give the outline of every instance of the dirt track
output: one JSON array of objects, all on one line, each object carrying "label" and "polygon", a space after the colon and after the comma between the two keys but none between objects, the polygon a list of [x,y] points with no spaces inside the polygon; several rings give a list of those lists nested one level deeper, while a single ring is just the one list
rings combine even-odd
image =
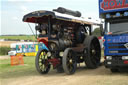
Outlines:
[{"label": "dirt track", "polygon": [[22,41],[0,41],[0,47],[5,46],[10,47],[10,44],[15,43],[20,43]]},{"label": "dirt track", "polygon": [[2,85],[128,85],[128,73],[114,73],[116,74],[111,73],[107,68],[106,70],[104,66],[102,66],[100,67],[99,68],[94,70],[90,70],[84,67],[79,67],[74,75],[67,75],[64,73],[56,73],[56,71],[51,71],[47,74],[46,75],[42,75],[38,74],[35,70],[32,71],[36,72],[34,74],[30,72],[30,74],[28,74],[25,76],[18,76],[18,78],[11,78],[11,77],[7,79],[2,80]]},{"label": "dirt track", "polygon": [[4,56],[0,56],[0,60],[5,59],[9,59],[11,57],[8,55]]},{"label": "dirt track", "polygon": [[9,47],[11,43],[16,43],[18,41],[0,41],[0,47],[3,46],[8,46]]}]

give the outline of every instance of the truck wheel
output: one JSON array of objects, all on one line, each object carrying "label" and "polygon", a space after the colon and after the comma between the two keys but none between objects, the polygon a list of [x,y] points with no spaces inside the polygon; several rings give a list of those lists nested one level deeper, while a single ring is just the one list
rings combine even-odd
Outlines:
[{"label": "truck wheel", "polygon": [[77,65],[73,51],[71,48],[67,48],[64,52],[63,59],[62,58],[63,68],[67,75],[68,73],[69,75],[75,73],[75,72]]},{"label": "truck wheel", "polygon": [[45,50],[41,49],[43,50],[38,51],[37,56],[36,54],[35,64],[37,71],[41,74],[47,74],[48,73],[50,69],[50,65],[48,61],[47,52],[49,51]]},{"label": "truck wheel", "polygon": [[112,68],[110,69],[112,73],[119,72],[119,70],[118,69],[114,69]]},{"label": "truck wheel", "polygon": [[90,36],[86,37],[86,38],[84,42],[85,49],[84,54],[84,59],[87,67],[91,69],[95,69],[96,68],[100,65],[101,53],[101,49],[99,41],[97,38],[98,37],[93,36]]}]

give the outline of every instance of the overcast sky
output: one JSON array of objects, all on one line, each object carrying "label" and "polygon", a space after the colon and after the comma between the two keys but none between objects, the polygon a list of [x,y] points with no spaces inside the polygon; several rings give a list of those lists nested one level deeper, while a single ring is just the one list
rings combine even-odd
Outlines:
[{"label": "overcast sky", "polygon": [[[81,12],[83,17],[91,17],[97,19],[99,18],[98,7],[98,0],[0,0],[1,2],[0,8],[1,8],[0,14],[0,18],[1,22],[0,20],[1,25],[0,30],[1,28],[0,35],[13,34],[32,34],[31,30],[29,28],[28,24],[24,22],[22,22],[22,19],[24,15],[30,12],[38,10],[51,10],[59,7],[63,7],[73,10],[77,11],[75,10],[77,10]],[[34,31],[34,26],[32,23],[31,25]]]}]

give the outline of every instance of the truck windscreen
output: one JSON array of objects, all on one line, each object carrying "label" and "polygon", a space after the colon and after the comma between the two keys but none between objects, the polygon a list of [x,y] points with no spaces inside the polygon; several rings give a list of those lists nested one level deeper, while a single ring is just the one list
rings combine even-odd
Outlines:
[{"label": "truck windscreen", "polygon": [[110,32],[121,32],[128,31],[128,22],[124,22],[120,23],[110,23]]},{"label": "truck windscreen", "polygon": [[110,21],[109,23],[109,20],[106,24],[107,30],[106,31],[108,32],[117,33],[117,34],[121,32],[128,32],[128,20],[124,20],[126,21]]}]

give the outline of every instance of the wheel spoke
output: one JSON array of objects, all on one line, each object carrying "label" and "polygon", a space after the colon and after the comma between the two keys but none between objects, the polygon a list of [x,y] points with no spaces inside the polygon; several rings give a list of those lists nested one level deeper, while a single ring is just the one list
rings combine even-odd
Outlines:
[{"label": "wheel spoke", "polygon": [[74,59],[71,58],[73,58],[72,53],[72,51],[69,51],[67,58],[68,63],[67,61],[67,66],[69,70],[69,72],[72,72],[74,69],[73,65],[74,66],[73,64],[76,62],[72,60]]},{"label": "wheel spoke", "polygon": [[72,64],[70,64],[70,70],[69,68],[70,72],[73,70]]},{"label": "wheel spoke", "polygon": [[90,52],[90,56],[93,64],[96,65],[97,65],[97,64],[99,61],[99,55],[98,57],[99,53],[98,55],[99,51],[97,47],[99,45],[94,43],[96,42],[92,42]]},{"label": "wheel spoke", "polygon": [[[64,52],[63,60],[62,64],[63,62],[63,67],[64,71],[68,74],[73,74],[75,72],[76,68],[75,69],[76,63],[74,59],[72,59],[76,56],[72,56],[75,54],[73,54],[73,50],[71,48],[67,48]],[[65,64],[65,62],[66,62],[66,63]]]}]

